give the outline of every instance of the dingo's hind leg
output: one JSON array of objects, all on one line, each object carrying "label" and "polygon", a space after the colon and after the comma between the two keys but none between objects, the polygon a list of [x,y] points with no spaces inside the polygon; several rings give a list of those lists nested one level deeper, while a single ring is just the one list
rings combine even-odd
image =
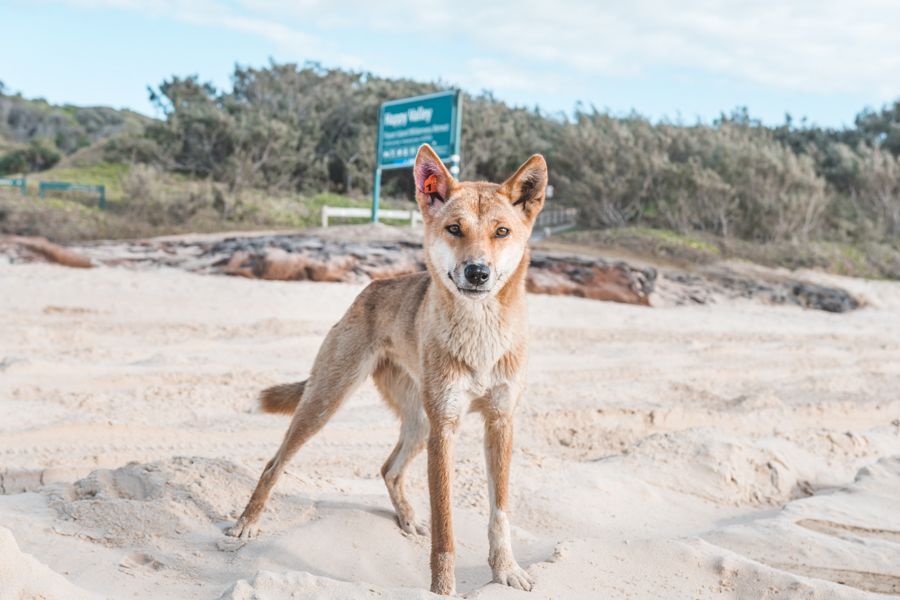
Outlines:
[{"label": "dingo's hind leg", "polygon": [[405,474],[410,463],[424,448],[429,430],[429,424],[423,408],[419,390],[413,380],[400,369],[391,363],[385,362],[380,365],[372,376],[382,396],[401,418],[401,430],[399,440],[384,464],[381,471],[392,503],[395,509],[399,526],[405,532],[412,535],[428,535],[429,529],[427,525],[416,520],[414,511],[406,496],[405,483]]},{"label": "dingo's hind leg", "polygon": [[350,393],[371,373],[375,362],[374,354],[364,332],[343,319],[327,336],[317,356],[310,375],[281,445],[273,458],[268,462],[248,503],[237,523],[226,531],[227,535],[243,538],[255,537],[258,533],[258,520],[273,488],[287,464],[303,444],[319,431],[337,410]]}]

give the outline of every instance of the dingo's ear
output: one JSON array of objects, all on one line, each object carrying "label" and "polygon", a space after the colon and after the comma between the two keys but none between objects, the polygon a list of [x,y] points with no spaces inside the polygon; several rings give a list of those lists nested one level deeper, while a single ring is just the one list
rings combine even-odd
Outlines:
[{"label": "dingo's ear", "polygon": [[424,144],[419,148],[416,158],[414,169],[414,177],[416,189],[416,198],[423,216],[427,218],[439,211],[445,204],[454,182],[453,178],[433,149],[428,144]]},{"label": "dingo's ear", "polygon": [[533,222],[537,215],[543,207],[548,179],[548,169],[545,159],[540,154],[535,154],[522,165],[514,174],[501,185],[501,190],[509,197],[512,204],[521,209],[529,222]]}]

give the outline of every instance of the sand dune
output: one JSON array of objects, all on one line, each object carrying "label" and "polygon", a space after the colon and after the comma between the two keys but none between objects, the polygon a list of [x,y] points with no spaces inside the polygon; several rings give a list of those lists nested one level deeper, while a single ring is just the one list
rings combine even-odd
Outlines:
[{"label": "sand dune", "polygon": [[[733,301],[704,306],[641,307],[562,297],[530,297],[533,338],[529,393],[519,415],[512,479],[513,542],[520,560],[537,581],[531,595],[490,584],[486,536],[487,502],[479,421],[470,416],[460,433],[454,498],[460,592],[470,598],[878,598],[900,593],[900,285],[805,274],[844,287],[865,300],[866,307],[843,315]],[[70,269],[44,264],[0,265],[0,525],[0,598],[270,598],[427,598],[428,539],[404,536],[396,526],[378,470],[396,440],[398,425],[367,384],[292,462],[263,519],[263,537],[243,544],[221,533],[240,512],[262,466],[274,451],[288,421],[256,411],[253,395],[262,387],[303,377],[324,335],[360,289],[358,285],[272,282],[191,274],[170,269]],[[411,469],[410,492],[420,517],[428,516],[423,457]]]}]

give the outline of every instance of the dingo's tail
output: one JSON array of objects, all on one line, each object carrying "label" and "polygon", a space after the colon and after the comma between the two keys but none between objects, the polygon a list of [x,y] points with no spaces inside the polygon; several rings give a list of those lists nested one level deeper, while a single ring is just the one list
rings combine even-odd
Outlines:
[{"label": "dingo's tail", "polygon": [[277,385],[266,389],[261,392],[259,398],[261,408],[263,412],[285,414],[289,415],[293,414],[303,395],[304,389],[306,385],[306,381],[294,383]]}]

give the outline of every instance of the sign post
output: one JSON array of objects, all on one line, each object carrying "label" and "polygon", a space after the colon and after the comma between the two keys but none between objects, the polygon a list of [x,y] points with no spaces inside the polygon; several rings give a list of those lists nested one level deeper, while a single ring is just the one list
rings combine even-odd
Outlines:
[{"label": "sign post", "polygon": [[418,148],[427,142],[448,166],[453,177],[459,177],[460,167],[460,147],[462,94],[458,89],[426,95],[396,100],[382,103],[379,114],[376,164],[374,175],[372,213],[372,222],[377,222],[378,216],[382,171],[387,169],[408,168],[413,167]]}]

